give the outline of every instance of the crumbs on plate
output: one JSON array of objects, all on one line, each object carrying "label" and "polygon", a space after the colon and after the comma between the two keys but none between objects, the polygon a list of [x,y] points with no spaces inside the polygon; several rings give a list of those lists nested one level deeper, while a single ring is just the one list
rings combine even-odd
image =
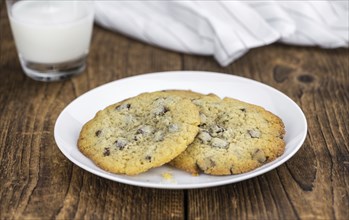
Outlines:
[{"label": "crumbs on plate", "polygon": [[161,174],[162,178],[167,182],[169,182],[176,183],[175,178],[174,180],[173,176],[171,172],[165,172]]}]

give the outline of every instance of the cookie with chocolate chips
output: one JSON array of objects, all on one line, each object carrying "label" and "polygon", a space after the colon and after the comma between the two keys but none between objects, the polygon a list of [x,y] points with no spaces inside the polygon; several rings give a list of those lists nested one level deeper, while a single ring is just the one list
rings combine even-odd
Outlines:
[{"label": "cookie with chocolate chips", "polygon": [[192,144],[180,155],[169,163],[173,166],[184,170],[196,175],[202,172],[203,173],[214,175],[225,175],[238,174],[250,171],[264,164],[273,160],[279,156],[284,152],[285,144],[283,137],[285,133],[284,126],[282,120],[270,112],[261,107],[230,98],[221,99],[214,96],[203,96],[200,98],[195,98],[191,100],[199,109],[201,121],[199,126],[200,130]]},{"label": "cookie with chocolate chips", "polygon": [[82,129],[78,141],[78,147],[80,151],[94,162],[98,166],[107,171],[120,174],[135,175],[146,171],[152,168],[160,166],[170,161],[184,151],[191,142],[193,141],[199,130],[198,126],[200,122],[200,118],[198,108],[188,99],[166,92],[154,92],[150,93],[144,93],[137,96],[112,105],[98,112],[95,117],[85,124]]}]

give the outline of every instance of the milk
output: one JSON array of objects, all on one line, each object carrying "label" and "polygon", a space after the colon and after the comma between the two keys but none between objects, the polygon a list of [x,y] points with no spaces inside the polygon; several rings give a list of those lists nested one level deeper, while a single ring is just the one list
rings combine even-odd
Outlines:
[{"label": "milk", "polygon": [[90,4],[83,1],[79,2],[59,1],[44,1],[21,1],[14,3],[9,14],[11,26],[17,48],[20,58],[30,62],[43,64],[48,63],[60,63],[80,58],[81,57],[87,55],[90,43],[93,23],[93,10]]}]

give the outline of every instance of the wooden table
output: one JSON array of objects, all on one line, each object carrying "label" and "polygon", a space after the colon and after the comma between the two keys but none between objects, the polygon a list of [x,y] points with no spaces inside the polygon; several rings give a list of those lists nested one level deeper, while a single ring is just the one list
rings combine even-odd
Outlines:
[{"label": "wooden table", "polygon": [[[0,219],[184,219],[344,219],[349,217],[349,49],[324,50],[317,48],[294,47],[279,44],[253,49],[243,57],[227,67],[220,67],[212,57],[188,55],[157,48],[95,26],[87,70],[83,74],[65,81],[50,83],[37,82],[30,79],[23,74],[19,63],[4,4],[1,4],[0,17],[0,185]],[[306,140],[299,152],[285,164],[261,176],[238,183],[212,188],[185,190],[165,190],[137,187],[111,181],[89,173],[70,162],[58,149],[53,136],[53,131],[56,119],[65,106],[80,95],[91,89],[108,82],[131,76],[167,70],[197,70],[221,72],[253,79],[269,85],[283,92],[296,102],[303,110],[308,121],[308,131]]]}]

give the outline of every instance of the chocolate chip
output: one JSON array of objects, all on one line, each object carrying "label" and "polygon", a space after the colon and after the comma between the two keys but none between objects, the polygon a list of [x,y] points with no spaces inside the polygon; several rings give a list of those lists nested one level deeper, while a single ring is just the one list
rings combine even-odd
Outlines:
[{"label": "chocolate chip", "polygon": [[170,109],[162,105],[160,106],[156,107],[158,108],[153,109],[152,113],[156,115],[163,116],[166,112],[170,111]]},{"label": "chocolate chip", "polygon": [[148,155],[149,156],[147,156],[144,158],[150,162],[151,162],[152,158],[152,157]]},{"label": "chocolate chip", "polygon": [[224,132],[226,129],[217,125],[212,125],[214,126],[211,126],[209,130],[211,135],[211,136],[215,137],[216,136],[220,133]]},{"label": "chocolate chip", "polygon": [[211,145],[214,147],[222,148],[226,148],[229,144],[230,143],[225,140],[218,138],[213,138],[211,141]]},{"label": "chocolate chip", "polygon": [[154,140],[157,142],[165,140],[164,139],[164,135],[162,131],[157,131],[154,135]]},{"label": "chocolate chip", "polygon": [[147,135],[152,133],[153,129],[151,126],[147,125],[140,127],[136,132],[136,134],[140,134]]},{"label": "chocolate chip", "polygon": [[259,138],[260,136],[260,131],[255,129],[251,130],[248,130],[249,135],[253,138]]},{"label": "chocolate chip", "polygon": [[122,104],[122,105],[116,107],[115,109],[119,111],[126,109],[129,110],[131,106],[131,104],[127,103],[126,104]]},{"label": "chocolate chip", "polygon": [[166,107],[164,107],[164,113],[168,112],[169,110],[170,112],[170,109]]},{"label": "chocolate chip", "polygon": [[103,156],[109,156],[110,154],[110,149],[108,148],[104,148]]},{"label": "chocolate chip", "polygon": [[205,114],[201,113],[200,114],[200,119],[201,123],[205,123],[207,120],[207,116]]},{"label": "chocolate chip", "polygon": [[207,144],[212,138],[210,135],[207,131],[200,131],[199,136],[198,134],[198,138],[203,142],[201,143]]},{"label": "chocolate chip", "polygon": [[213,157],[207,157],[199,161],[196,161],[195,166],[196,164],[197,169],[201,171],[202,172],[206,173],[207,172],[213,168],[217,165],[215,161],[211,158]]},{"label": "chocolate chip", "polygon": [[97,130],[95,133],[95,134],[98,138],[99,136],[100,135],[102,131],[101,130]]},{"label": "chocolate chip", "polygon": [[119,150],[123,150],[128,143],[126,140],[122,139],[119,139],[114,142],[114,143]]},{"label": "chocolate chip", "polygon": [[162,110],[159,114],[161,116],[165,115],[165,113],[170,111],[169,108],[168,108],[164,106]]},{"label": "chocolate chip", "polygon": [[207,124],[205,123],[203,123],[199,125],[200,128],[204,128]]},{"label": "chocolate chip", "polygon": [[263,163],[267,160],[267,156],[266,158],[264,151],[259,149],[258,149],[253,153],[252,157],[253,159],[259,161],[257,162]]},{"label": "chocolate chip", "polygon": [[239,109],[243,112],[246,112],[246,109],[244,108]]}]

